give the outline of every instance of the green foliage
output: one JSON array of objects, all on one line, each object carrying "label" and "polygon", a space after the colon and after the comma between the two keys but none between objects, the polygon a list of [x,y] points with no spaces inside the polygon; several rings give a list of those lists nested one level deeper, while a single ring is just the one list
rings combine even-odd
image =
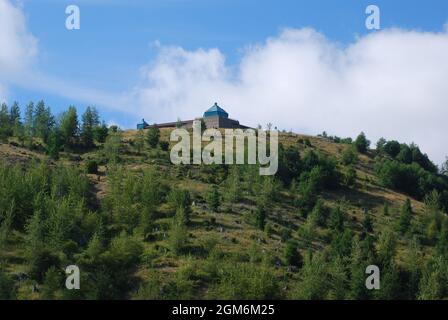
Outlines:
[{"label": "green foliage", "polygon": [[123,147],[122,144],[122,136],[121,132],[118,131],[113,133],[109,134],[104,145],[104,153],[109,163],[114,164],[120,162],[120,155]]},{"label": "green foliage", "polygon": [[40,138],[46,143],[53,127],[55,123],[54,118],[49,107],[46,107],[44,101],[39,101],[36,106],[34,110],[33,121],[33,130],[36,136]]},{"label": "green foliage", "polygon": [[290,266],[294,266],[301,267],[303,262],[302,256],[298,250],[298,246],[296,241],[291,239],[292,240],[288,240],[285,246],[284,253],[284,261],[285,265]]},{"label": "green foliage", "polygon": [[400,216],[398,222],[398,229],[401,233],[405,233],[408,231],[411,224],[412,216],[413,215],[411,203],[409,199],[406,199],[406,201],[403,205],[401,209]]},{"label": "green foliage", "polygon": [[63,143],[66,148],[70,148],[74,147],[77,143],[79,132],[79,128],[77,112],[76,107],[70,106],[68,110],[62,114],[60,121],[60,126],[59,130],[63,140]]},{"label": "green foliage", "polygon": [[1,266],[0,267],[0,300],[11,300],[16,299],[17,290],[16,289],[14,285],[14,281],[8,276]]},{"label": "green foliage", "polygon": [[279,144],[278,157],[278,163],[279,161],[278,170],[276,175],[287,187],[291,183],[294,178],[298,178],[300,172],[301,166],[301,161],[299,152],[297,148],[290,146],[285,150],[282,144]]},{"label": "green foliage", "polygon": [[316,225],[321,227],[325,227],[327,225],[328,213],[328,208],[326,208],[322,199],[318,199],[311,213],[312,218]]},{"label": "green foliage", "polygon": [[342,154],[341,160],[344,165],[352,165],[356,164],[359,160],[358,156],[358,152],[356,148],[352,146],[345,149]]},{"label": "green foliage", "polygon": [[328,224],[331,229],[338,232],[342,232],[344,228],[345,218],[345,213],[341,210],[340,205],[336,207],[331,209],[330,212],[329,220]]},{"label": "green foliage", "polygon": [[344,173],[344,184],[349,187],[353,187],[355,185],[357,176],[356,170],[351,166],[349,166]]},{"label": "green foliage", "polygon": [[212,211],[217,212],[220,205],[220,195],[218,189],[218,188],[215,184],[210,190],[207,195],[207,202],[209,206]]},{"label": "green foliage", "polygon": [[422,300],[436,300],[441,299],[446,296],[448,288],[447,284],[448,278],[447,279],[448,270],[446,260],[440,256],[435,256],[427,262],[424,268],[421,280],[419,286],[420,290],[419,293],[418,298]]},{"label": "green foliage", "polygon": [[86,164],[86,169],[87,173],[92,174],[97,174],[98,172],[98,162],[96,160],[92,159],[90,160],[88,160]]},{"label": "green foliage", "polygon": [[174,254],[179,255],[182,251],[186,244],[188,239],[188,233],[186,225],[187,221],[187,217],[183,208],[179,207],[174,218],[173,219],[169,236],[169,243],[170,249]]},{"label": "green foliage", "polygon": [[300,272],[300,279],[294,287],[291,296],[292,299],[307,300],[321,300],[326,298],[330,281],[329,281],[328,265],[323,254],[321,253],[317,253],[314,255],[308,254],[304,260],[304,264]]},{"label": "green foliage", "polygon": [[56,298],[57,296],[57,292],[63,288],[62,276],[60,271],[53,266],[47,270],[44,277],[43,288],[41,293],[41,297],[46,300],[52,300]]},{"label": "green foliage", "polygon": [[373,232],[373,224],[371,216],[369,213],[367,213],[364,215],[364,219],[362,223],[364,230],[368,233]]},{"label": "green foliage", "polygon": [[159,144],[162,151],[168,151],[169,149],[169,142],[167,141],[160,141]]},{"label": "green foliage", "polygon": [[54,160],[58,160],[59,158],[59,153],[61,148],[63,144],[63,142],[61,138],[60,130],[57,128],[53,128],[50,133],[47,144],[46,152],[49,156],[50,158]]},{"label": "green foliage", "polygon": [[185,217],[186,221],[189,222],[189,216],[191,212],[191,199],[190,194],[187,190],[181,189],[172,189],[168,197],[168,201],[173,209],[177,211],[179,209],[183,210]]},{"label": "green foliage", "polygon": [[140,130],[138,130],[134,143],[134,144],[136,148],[138,153],[140,154],[143,149],[144,145],[144,132],[141,128]]},{"label": "green foliage", "polygon": [[102,123],[94,128],[94,132],[93,132],[95,140],[99,142],[99,143],[103,143],[106,141],[108,134],[109,130],[105,122],[103,121]]},{"label": "green foliage", "polygon": [[94,145],[95,130],[100,124],[99,120],[99,116],[97,110],[93,107],[88,106],[86,110],[82,116],[81,135],[80,133],[82,143],[85,148],[92,148]]},{"label": "green foliage", "polygon": [[1,106],[0,113],[0,140],[2,141],[6,141],[8,137],[10,137],[11,136],[13,132],[10,120],[10,117],[7,105],[3,103]]},{"label": "green foliage", "polygon": [[156,148],[159,143],[160,137],[160,131],[156,124],[150,126],[147,132],[146,140],[147,140],[148,145],[152,148]]},{"label": "green foliage", "polygon": [[276,281],[272,271],[268,267],[250,263],[236,263],[227,262],[222,265],[217,283],[212,288],[208,298],[215,299],[218,297],[221,299],[245,300],[266,299],[273,299],[278,298],[279,294],[278,282]]},{"label": "green foliage", "polygon": [[370,141],[368,140],[367,139],[365,134],[363,133],[365,132],[361,132],[358,136],[354,142],[354,145],[357,151],[361,153],[366,153],[370,145]]},{"label": "green foliage", "polygon": [[[419,199],[423,199],[425,195],[434,190],[444,191],[448,186],[448,180],[423,169],[420,165],[414,162],[410,164],[406,164],[393,160],[383,160],[378,161],[375,165],[375,170],[382,184],[386,187],[401,191]],[[444,200],[444,208],[447,204],[445,198]]]}]

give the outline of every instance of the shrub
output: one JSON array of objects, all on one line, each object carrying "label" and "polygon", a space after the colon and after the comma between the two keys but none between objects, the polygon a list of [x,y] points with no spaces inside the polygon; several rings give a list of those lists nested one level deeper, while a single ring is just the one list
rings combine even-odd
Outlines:
[{"label": "shrub", "polygon": [[168,151],[169,149],[169,142],[165,141],[160,141],[160,143],[159,144],[162,151]]},{"label": "shrub", "polygon": [[367,139],[364,133],[365,132],[361,132],[356,139],[354,143],[355,146],[358,152],[365,153],[366,153],[370,145],[370,141],[368,140]]},{"label": "shrub", "polygon": [[146,140],[147,138],[147,142],[150,147],[153,148],[157,147],[160,137],[160,131],[157,125],[152,125],[148,130]]},{"label": "shrub", "polygon": [[92,174],[97,174],[98,172],[98,164],[96,160],[88,160],[86,164],[86,169],[87,173]]},{"label": "shrub", "polygon": [[291,266],[295,266],[300,267],[302,264],[302,257],[298,251],[297,241],[291,239],[287,241],[284,251],[284,261],[285,265]]},{"label": "shrub", "polygon": [[343,151],[341,160],[344,165],[352,165],[357,163],[359,159],[358,158],[358,153],[355,147],[348,147]]}]

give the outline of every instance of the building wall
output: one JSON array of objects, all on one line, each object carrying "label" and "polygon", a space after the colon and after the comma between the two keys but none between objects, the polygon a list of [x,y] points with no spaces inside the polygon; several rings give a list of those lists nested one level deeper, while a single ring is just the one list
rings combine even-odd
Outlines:
[{"label": "building wall", "polygon": [[[239,121],[228,118],[217,116],[208,117],[202,118],[205,122],[206,128],[229,128],[233,129],[242,128],[249,128],[239,124]],[[188,129],[192,129],[194,120],[188,120],[186,121],[182,121],[182,127]],[[157,126],[160,128],[175,127],[177,123],[175,121],[170,123],[158,124]],[[200,120],[201,118],[196,119]]]}]

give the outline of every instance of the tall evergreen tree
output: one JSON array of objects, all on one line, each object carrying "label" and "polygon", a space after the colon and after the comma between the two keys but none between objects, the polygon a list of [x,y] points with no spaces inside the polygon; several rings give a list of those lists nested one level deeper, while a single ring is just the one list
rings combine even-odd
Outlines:
[{"label": "tall evergreen tree", "polygon": [[34,125],[33,125],[36,136],[43,139],[46,144],[51,131],[55,123],[54,117],[51,113],[50,107],[46,107],[44,101],[39,101],[36,106],[33,117],[33,121]]},{"label": "tall evergreen tree", "polygon": [[79,129],[77,112],[76,107],[70,106],[68,110],[61,115],[60,126],[60,132],[63,139],[63,143],[65,147],[70,148],[74,147],[77,143]]},{"label": "tall evergreen tree", "polygon": [[138,153],[140,154],[144,146],[144,134],[142,129],[139,129],[136,136],[134,143]]},{"label": "tall evergreen tree", "polygon": [[218,189],[216,185],[213,185],[207,196],[207,201],[210,208],[212,210],[215,212],[217,212],[219,208],[220,204],[220,195]]},{"label": "tall evergreen tree", "polygon": [[366,153],[370,145],[370,141],[369,140],[368,141],[364,132],[361,132],[356,139],[354,143],[355,146],[358,152],[362,153]]},{"label": "tall evergreen tree", "polygon": [[35,103],[31,102],[26,106],[24,123],[25,135],[28,141],[29,143],[34,135],[34,104]]},{"label": "tall evergreen tree", "polygon": [[398,227],[400,232],[403,233],[407,232],[411,224],[412,218],[412,213],[413,215],[410,199],[408,198],[401,208],[401,211],[398,223]]},{"label": "tall evergreen tree", "polygon": [[5,140],[13,134],[12,129],[8,107],[5,103],[3,103],[0,108],[0,140]]},{"label": "tall evergreen tree", "polygon": [[93,107],[88,106],[84,114],[82,115],[81,138],[83,144],[86,148],[90,148],[94,146],[94,137],[96,128],[99,126],[99,118],[97,110]]}]

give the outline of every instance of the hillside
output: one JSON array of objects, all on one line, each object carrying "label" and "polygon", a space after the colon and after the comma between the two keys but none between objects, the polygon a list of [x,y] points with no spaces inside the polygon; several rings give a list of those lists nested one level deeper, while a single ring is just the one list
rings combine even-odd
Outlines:
[{"label": "hillside", "polygon": [[[138,131],[130,130],[117,134],[118,140],[99,143],[91,150],[61,151],[58,160],[50,159],[43,151],[20,147],[20,143],[14,138],[0,145],[1,172],[4,177],[14,175],[28,184],[36,183],[49,198],[45,200],[34,194],[29,206],[14,195],[14,190],[1,201],[15,198],[13,206],[22,208],[3,230],[0,258],[4,272],[4,283],[9,283],[18,299],[70,298],[105,299],[125,298],[144,299],[211,299],[216,298],[233,299],[305,299],[432,298],[447,297],[446,279],[441,271],[434,267],[446,232],[446,217],[437,201],[428,196],[423,200],[384,186],[375,168],[377,152],[372,150],[354,155],[359,160],[343,160],[343,155],[353,148],[352,144],[335,142],[329,138],[280,132],[280,142],[287,155],[299,154],[298,174],[291,176],[290,160],[287,167],[286,180],[259,177],[252,166],[174,166],[169,161],[169,149],[160,142],[158,146],[140,145],[142,137]],[[365,268],[369,264],[379,264],[382,270],[382,289],[376,292],[364,290]],[[81,271],[81,291],[70,291],[63,289],[65,265],[77,264]],[[307,181],[312,181],[315,167],[325,168],[319,176],[322,184],[307,193]],[[407,198],[411,205],[410,221],[403,229]],[[431,280],[438,276],[446,287],[433,289]],[[170,129],[161,129],[160,141],[168,141]],[[40,256],[30,256],[31,245],[45,252]],[[319,157],[307,170],[307,162],[315,155]],[[59,208],[65,206],[65,217],[58,216]],[[94,162],[98,164],[98,170],[86,169]],[[4,191],[9,189],[5,179],[0,183]],[[330,179],[325,178],[327,164]]]}]

